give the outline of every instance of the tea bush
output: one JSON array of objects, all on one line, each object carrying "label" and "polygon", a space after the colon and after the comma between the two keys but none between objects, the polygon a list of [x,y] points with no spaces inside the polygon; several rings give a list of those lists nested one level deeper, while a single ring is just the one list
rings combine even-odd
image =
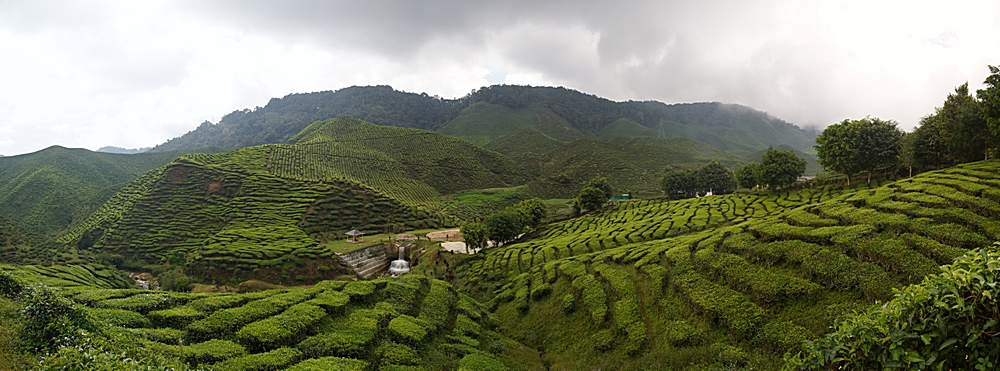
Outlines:
[{"label": "tea bush", "polygon": [[320,358],[308,359],[297,364],[285,370],[288,371],[326,371],[330,370],[351,371],[366,371],[370,363],[360,360],[336,357],[324,357]]},{"label": "tea bush", "polygon": [[268,352],[235,357],[212,365],[211,369],[217,371],[275,371],[282,370],[296,363],[301,358],[302,353],[296,349],[292,348],[280,348]]}]

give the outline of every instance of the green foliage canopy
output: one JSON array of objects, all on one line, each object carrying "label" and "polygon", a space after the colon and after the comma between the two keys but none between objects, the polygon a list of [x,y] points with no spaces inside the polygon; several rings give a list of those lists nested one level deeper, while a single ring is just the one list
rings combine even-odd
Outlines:
[{"label": "green foliage canopy", "polygon": [[487,227],[484,223],[476,222],[467,222],[462,225],[460,229],[467,247],[473,249],[481,249],[486,247],[489,239],[489,232]]},{"label": "green foliage canopy", "polygon": [[896,122],[877,118],[866,117],[858,120],[852,120],[846,119],[840,123],[827,127],[816,140],[815,146],[821,165],[828,169],[847,175],[849,180],[852,174],[863,171],[868,171],[868,182],[871,182],[871,173],[877,170],[892,168],[898,164],[903,132],[898,129]]},{"label": "green foliage canopy", "polygon": [[762,158],[760,163],[756,168],[755,176],[758,182],[762,184],[767,184],[769,188],[773,190],[778,187],[785,187],[794,183],[798,177],[805,173],[806,161],[797,157],[792,151],[788,151],[769,149]]}]

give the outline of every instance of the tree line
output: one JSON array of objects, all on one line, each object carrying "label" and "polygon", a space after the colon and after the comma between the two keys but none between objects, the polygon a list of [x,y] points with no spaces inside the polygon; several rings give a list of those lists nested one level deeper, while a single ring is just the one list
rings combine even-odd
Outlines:
[{"label": "tree line", "polygon": [[972,94],[967,82],[957,87],[933,113],[922,118],[915,129],[908,133],[901,130],[895,121],[870,117],[854,120],[846,119],[825,129],[816,140],[815,148],[821,165],[826,169],[846,175],[848,185],[854,175],[865,174],[869,183],[873,174],[883,172],[888,176],[893,176],[902,171],[911,176],[916,172],[926,171],[994,157],[1000,141],[1000,67],[988,66],[990,74],[984,81],[985,88]]},{"label": "tree line", "polygon": [[535,198],[523,201],[487,216],[482,222],[466,222],[459,228],[468,249],[478,250],[487,247],[489,241],[494,241],[498,246],[515,240],[519,235],[539,228],[548,214],[548,208],[542,199]]}]

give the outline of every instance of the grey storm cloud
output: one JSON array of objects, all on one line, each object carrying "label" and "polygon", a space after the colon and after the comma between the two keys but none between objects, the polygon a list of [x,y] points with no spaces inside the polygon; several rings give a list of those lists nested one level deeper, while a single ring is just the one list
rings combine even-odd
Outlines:
[{"label": "grey storm cloud", "polygon": [[844,119],[871,115],[899,121],[904,128],[912,128],[922,116],[932,113],[952,88],[967,81],[975,89],[986,76],[986,64],[1000,64],[997,2],[974,0],[959,3],[859,1],[489,1],[196,1],[134,2],[0,1],[0,80],[0,154],[20,153],[58,144],[95,148],[105,145],[152,146],[233,110],[262,105],[271,97],[357,85],[391,84],[398,89],[451,97],[491,83],[559,85],[616,100],[657,100],[667,102],[718,101],[748,105],[804,127],[822,127]]},{"label": "grey storm cloud", "polygon": [[[548,81],[615,99],[650,99],[668,101],[720,101],[740,103],[771,111],[803,126],[824,126],[852,115],[896,115],[908,127],[931,108],[905,114],[889,108],[908,103],[884,101],[852,90],[877,91],[881,82],[895,88],[899,86],[880,74],[860,78],[847,76],[846,66],[856,55],[823,37],[827,31],[821,28],[819,2],[739,1],[639,1],[613,2],[545,1],[483,2],[342,1],[226,1],[201,3],[198,13],[250,33],[262,32],[290,43],[304,43],[336,49],[362,50],[405,63],[428,43],[445,40],[456,59],[492,48],[514,66],[542,74]],[[899,97],[910,104],[933,104],[945,95],[946,89],[934,97]],[[932,42],[939,43],[954,42],[955,34],[947,33]],[[948,83],[962,84],[962,76]],[[594,43],[586,46],[588,36]],[[844,107],[856,108],[846,113]]]}]

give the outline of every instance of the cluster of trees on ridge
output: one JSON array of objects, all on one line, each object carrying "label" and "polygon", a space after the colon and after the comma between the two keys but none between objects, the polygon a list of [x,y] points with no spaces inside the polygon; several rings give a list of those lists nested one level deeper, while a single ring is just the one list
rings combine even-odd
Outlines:
[{"label": "cluster of trees on ridge", "polygon": [[934,113],[923,118],[913,132],[906,133],[899,129],[896,122],[870,117],[854,120],[846,120],[828,127],[817,138],[815,147],[821,165],[825,168],[845,175],[849,184],[852,176],[865,173],[870,184],[872,173],[882,172],[893,175],[901,170],[912,176],[915,171],[926,171],[989,158],[994,156],[1000,142],[1000,67],[988,66],[991,73],[984,82],[987,88],[977,90],[975,96],[971,94],[967,82],[957,87],[954,93],[949,94],[941,107],[937,107]]},{"label": "cluster of trees on ridge", "polygon": [[664,173],[661,179],[661,188],[669,198],[676,199],[692,197],[710,192],[714,194],[726,194],[735,191],[738,186],[744,188],[753,188],[763,185],[771,189],[784,188],[792,184],[805,172],[807,161],[796,156],[793,151],[769,148],[759,162],[751,162],[741,167],[735,172],[718,163],[713,161],[697,169],[689,169],[669,170]]},{"label": "cluster of trees on ridge", "polygon": [[541,226],[544,220],[548,215],[548,209],[543,200],[536,198],[525,200],[490,215],[480,222],[466,222],[459,228],[468,249],[478,250],[487,247],[489,241],[494,241],[498,246],[514,240],[521,234],[536,229]]}]

